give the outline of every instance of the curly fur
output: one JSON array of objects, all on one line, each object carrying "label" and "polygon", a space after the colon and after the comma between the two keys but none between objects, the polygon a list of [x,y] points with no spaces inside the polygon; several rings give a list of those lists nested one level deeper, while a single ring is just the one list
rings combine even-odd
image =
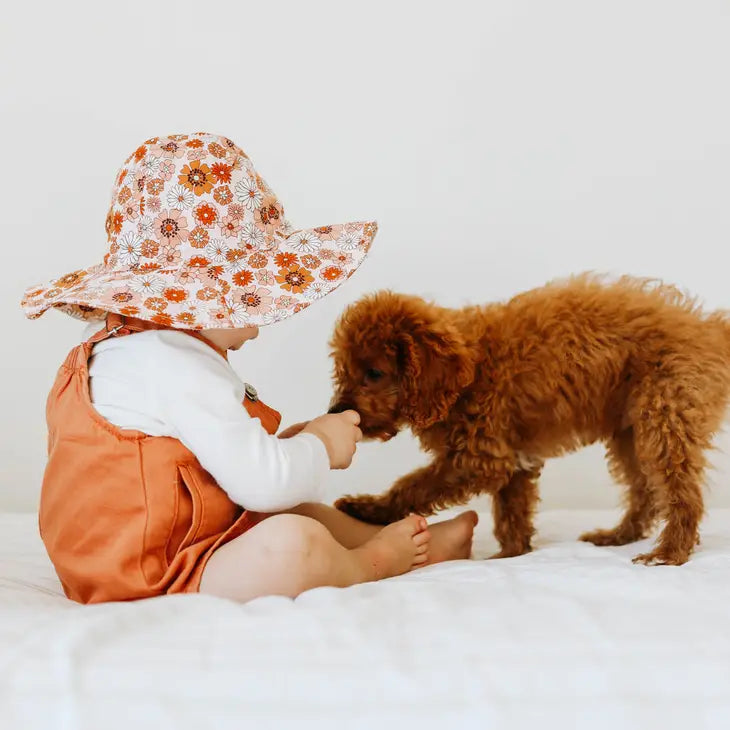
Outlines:
[{"label": "curly fur", "polygon": [[521,294],[506,303],[454,310],[440,307],[416,297],[389,292],[376,293],[355,303],[342,315],[332,339],[336,393],[332,410],[357,409],[365,437],[387,439],[409,426],[432,457],[431,464],[402,477],[382,496],[345,497],[336,504],[342,511],[374,523],[385,524],[413,512],[424,515],[484,493],[492,495],[495,534],[501,546],[500,557],[529,552],[541,468],[546,460],[597,441],[605,443],[610,474],[626,486],[626,512],[616,528],[586,533],[580,538],[598,545],[622,545],[646,537],[658,519],[666,522],[654,550],[634,559],[647,564],[683,564],[698,541],[698,528],[703,512],[702,486],[708,448],[723,419],[730,393],[730,324],[724,313],[705,314],[693,300],[676,289],[657,282],[625,278],[612,282],[586,275]]}]

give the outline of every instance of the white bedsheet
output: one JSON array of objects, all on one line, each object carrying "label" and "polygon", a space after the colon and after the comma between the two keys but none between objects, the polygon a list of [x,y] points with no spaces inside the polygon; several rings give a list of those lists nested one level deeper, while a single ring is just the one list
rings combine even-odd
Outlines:
[{"label": "white bedsheet", "polygon": [[[345,589],[316,589],[296,599],[264,598],[243,606],[203,596],[172,596],[134,603],[81,607],[64,598],[29,515],[0,515],[0,729],[11,730],[186,728],[472,728],[578,728],[622,730],[630,728],[730,728],[730,510],[717,510],[704,521],[703,544],[685,567],[634,567],[629,557],[647,547],[647,543],[620,548],[598,548],[573,541],[583,529],[611,525],[616,515],[604,512],[557,511],[541,515],[536,550],[530,555],[499,561],[472,560],[433,566],[393,580]],[[489,518],[485,515],[478,531],[477,557],[493,551]]]}]

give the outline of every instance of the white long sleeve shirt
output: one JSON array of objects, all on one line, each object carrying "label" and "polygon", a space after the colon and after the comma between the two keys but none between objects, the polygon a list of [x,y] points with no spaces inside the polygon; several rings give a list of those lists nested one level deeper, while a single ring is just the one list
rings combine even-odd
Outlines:
[{"label": "white long sleeve shirt", "polygon": [[[329,461],[324,444],[313,434],[300,434],[284,441],[268,434],[257,419],[251,418],[243,405],[245,385],[226,361],[204,342],[185,334],[169,330],[151,330],[117,338],[112,337],[95,345],[89,364],[89,387],[94,408],[107,420],[121,429],[134,429],[149,435],[176,438],[188,448],[234,502],[247,509],[262,512],[280,511],[308,501],[322,501]],[[87,329],[87,337],[100,328],[95,324]]]}]

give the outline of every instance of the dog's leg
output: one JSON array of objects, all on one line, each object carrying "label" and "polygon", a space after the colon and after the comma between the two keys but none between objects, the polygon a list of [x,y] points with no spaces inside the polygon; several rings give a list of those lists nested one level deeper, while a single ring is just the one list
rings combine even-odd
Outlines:
[{"label": "dog's leg", "polygon": [[655,548],[651,552],[635,556],[634,562],[665,565],[681,565],[687,561],[698,539],[698,528],[703,512],[702,482],[706,463],[704,450],[710,446],[711,436],[704,420],[706,415],[680,388],[671,388],[671,382],[661,390],[656,389],[641,395],[641,414],[634,424],[636,454],[640,465],[657,500],[666,523]]},{"label": "dog's leg", "polygon": [[537,483],[540,473],[540,468],[529,471],[519,471],[500,489],[493,496],[494,533],[502,549],[493,558],[513,557],[529,552],[531,548],[531,539],[534,533],[533,520],[536,505],[539,500]]},{"label": "dog's leg", "polygon": [[444,495],[443,464],[439,461],[409,473],[395,482],[391,489],[381,495],[371,495],[345,496],[336,501],[335,507],[349,515],[373,524],[387,524],[401,519],[412,513],[423,515],[433,514],[439,501]]},{"label": "dog's leg", "polygon": [[657,514],[656,502],[646,476],[641,470],[636,454],[633,428],[629,428],[615,436],[607,445],[607,456],[610,473],[617,482],[627,485],[628,489],[626,496],[626,511],[620,523],[614,529],[599,529],[582,534],[579,539],[600,546],[620,546],[643,539],[648,535],[656,520]]},{"label": "dog's leg", "polygon": [[506,473],[501,462],[488,462],[491,467],[487,476],[484,472],[485,466],[481,459],[473,461],[480,469],[469,468],[469,464],[462,456],[457,466],[449,459],[439,459],[400,478],[386,493],[379,496],[364,495],[343,497],[335,502],[335,507],[353,517],[378,525],[383,525],[400,520],[412,513],[428,516],[439,510],[459,504],[463,504],[480,492],[491,492],[508,481],[512,473]]}]

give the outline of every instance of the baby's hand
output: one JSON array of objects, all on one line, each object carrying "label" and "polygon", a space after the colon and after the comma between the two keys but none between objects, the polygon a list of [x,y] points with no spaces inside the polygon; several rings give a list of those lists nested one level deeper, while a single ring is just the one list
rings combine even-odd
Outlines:
[{"label": "baby's hand", "polygon": [[326,414],[311,421],[303,428],[302,432],[315,434],[324,444],[327,451],[332,469],[344,469],[350,466],[356,449],[356,445],[362,438],[362,433],[358,426],[360,419],[359,414],[351,409],[338,414]]},{"label": "baby's hand", "polygon": [[307,421],[292,425],[288,427],[278,434],[278,438],[283,439],[287,439],[297,435],[311,422]]}]

